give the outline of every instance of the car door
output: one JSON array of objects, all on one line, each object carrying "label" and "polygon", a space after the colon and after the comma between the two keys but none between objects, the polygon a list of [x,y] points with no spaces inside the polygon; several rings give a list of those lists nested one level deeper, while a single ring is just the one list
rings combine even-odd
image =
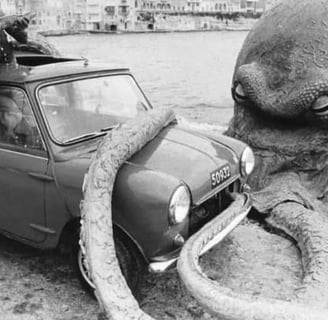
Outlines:
[{"label": "car door", "polygon": [[45,209],[44,194],[45,184],[49,178],[46,175],[48,163],[48,159],[46,149],[44,144],[29,102],[26,95],[22,89],[11,87],[6,87],[0,86],[0,202],[1,206],[0,213],[0,231],[18,237],[30,240],[36,242],[42,242],[45,238],[46,233],[45,222]]}]

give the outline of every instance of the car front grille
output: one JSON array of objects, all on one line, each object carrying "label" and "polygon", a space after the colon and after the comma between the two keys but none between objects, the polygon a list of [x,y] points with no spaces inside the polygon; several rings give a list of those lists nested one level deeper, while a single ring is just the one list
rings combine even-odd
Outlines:
[{"label": "car front grille", "polygon": [[190,215],[189,228],[189,235],[193,234],[209,221],[219,214],[224,210],[232,203],[233,199],[231,195],[232,193],[240,191],[240,182],[241,181],[237,180],[231,184],[200,205],[191,209]]}]

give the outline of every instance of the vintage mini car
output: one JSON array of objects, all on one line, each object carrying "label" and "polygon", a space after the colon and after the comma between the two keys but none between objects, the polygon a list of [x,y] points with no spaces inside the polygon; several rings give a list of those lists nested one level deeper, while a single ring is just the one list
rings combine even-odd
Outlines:
[{"label": "vintage mini car", "polygon": [[[17,65],[0,65],[0,199],[2,204],[0,214],[0,231],[7,236],[41,249],[61,248],[72,252],[73,260],[83,284],[92,288],[84,263],[84,258],[79,246],[80,208],[83,178],[99,142],[111,129],[142,112],[153,108],[128,69],[93,63],[83,59],[59,58],[45,55],[17,55]],[[114,187],[113,204],[113,220],[117,254],[123,272],[131,289],[136,287],[140,268],[146,264],[151,271],[162,272],[175,262],[181,248],[188,237],[228,206],[232,201],[234,192],[247,192],[246,179],[253,169],[254,157],[250,148],[240,141],[221,135],[210,136],[172,123],[140,151],[129,159],[119,171]],[[251,206],[247,197],[240,216],[246,216]],[[226,234],[236,225],[235,221],[223,230]]]}]

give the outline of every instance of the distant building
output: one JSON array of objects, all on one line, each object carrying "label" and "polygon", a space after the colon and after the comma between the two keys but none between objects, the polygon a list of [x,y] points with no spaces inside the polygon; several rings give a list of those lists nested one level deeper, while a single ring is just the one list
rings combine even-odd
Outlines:
[{"label": "distant building", "polygon": [[199,1],[195,0],[194,1],[192,0],[189,1],[185,0],[171,0],[171,10],[175,12],[192,11],[194,7],[195,10],[199,4]]},{"label": "distant building", "polygon": [[125,30],[134,30],[135,24],[135,7],[139,4],[134,0],[104,0],[102,9],[103,13],[103,29],[108,31]]},{"label": "distant building", "polygon": [[0,6],[1,10],[5,12],[5,13],[9,15],[12,14],[16,14],[16,1],[14,0],[1,0],[0,2]]},{"label": "distant building", "polygon": [[239,0],[231,0],[227,1],[227,4],[228,12],[240,12],[241,10],[241,1]]},{"label": "distant building", "polygon": [[72,17],[73,15],[72,22],[72,28],[78,30],[86,30],[86,11],[87,13],[86,6],[86,1],[88,0],[73,0],[72,11]]},{"label": "distant building", "polygon": [[[153,11],[157,10],[157,1],[155,0],[140,0],[137,4],[136,8],[139,10],[146,11]],[[183,1],[181,2],[185,2],[185,0],[182,0]],[[180,0],[178,0],[178,1],[182,1]]]},{"label": "distant building", "polygon": [[201,11],[209,12],[213,12],[228,13],[233,12],[240,11],[240,2],[238,1],[234,1],[228,0],[224,1],[216,0],[202,0],[200,5]]},{"label": "distant building", "polygon": [[200,12],[217,12],[226,13],[240,11],[240,0],[171,0],[171,8],[173,11]]},{"label": "distant building", "polygon": [[89,30],[99,30],[101,29],[102,15],[102,0],[86,0],[86,29]]},{"label": "distant building", "polygon": [[[181,15],[188,15],[188,13],[219,13],[228,14],[236,12],[241,12],[260,13],[282,0],[0,0],[0,8],[7,14],[21,14],[32,11],[36,13],[36,17],[31,21],[30,28],[40,31],[75,30],[104,31],[129,30],[143,30],[145,23],[147,29],[156,29],[160,25],[167,27],[168,23],[179,25],[182,23],[186,24],[185,28],[189,28],[189,24],[194,24],[192,20],[184,19]],[[174,19],[167,19],[167,14],[181,16]]]},{"label": "distant building", "polygon": [[21,0],[19,1],[15,1],[21,4],[16,6],[16,13],[20,14],[28,12],[33,12],[36,14],[35,18],[31,21],[30,25],[30,29],[34,29],[39,31],[48,30],[60,30],[66,28],[66,23],[64,5],[64,1],[40,0]]},{"label": "distant building", "polygon": [[240,0],[240,5],[241,11],[246,12],[261,12],[265,11],[266,5],[266,0]]},{"label": "distant building", "polygon": [[193,11],[191,12],[197,11],[201,11],[201,7],[202,1],[200,0],[188,0],[187,3],[186,11]]},{"label": "distant building", "polygon": [[21,14],[19,15],[26,13],[25,9],[27,2],[26,0],[17,0],[15,1],[16,3],[16,14]]}]

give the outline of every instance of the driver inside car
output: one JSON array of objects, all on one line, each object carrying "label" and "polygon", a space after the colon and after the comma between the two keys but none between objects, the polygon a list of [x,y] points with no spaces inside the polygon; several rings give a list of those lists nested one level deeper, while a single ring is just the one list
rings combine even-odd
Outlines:
[{"label": "driver inside car", "polygon": [[18,138],[14,130],[22,120],[22,113],[17,106],[14,100],[6,96],[0,96],[0,125],[1,123],[0,137],[2,142],[12,143],[16,144]]},{"label": "driver inside car", "polygon": [[0,96],[0,142],[8,143],[10,144],[19,145],[25,148],[33,148],[42,149],[42,143],[39,134],[34,131],[38,131],[31,124],[26,117],[16,103],[13,99],[7,96]]}]

